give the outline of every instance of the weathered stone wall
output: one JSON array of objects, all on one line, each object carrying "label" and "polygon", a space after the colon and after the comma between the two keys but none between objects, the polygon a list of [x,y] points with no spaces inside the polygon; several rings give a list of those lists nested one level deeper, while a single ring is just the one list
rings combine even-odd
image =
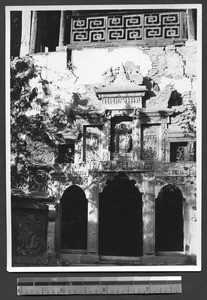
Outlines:
[{"label": "weathered stone wall", "polygon": [[[131,63],[138,67],[144,79],[143,83],[148,88],[143,103],[143,108],[150,109],[168,108],[171,104],[175,109],[177,104],[181,106],[187,104],[191,101],[195,103],[197,86],[196,71],[196,42],[192,41],[182,45],[161,47],[141,48],[142,47],[73,50],[71,54],[71,62],[67,62],[67,51],[42,54],[35,54],[34,59],[40,67],[40,73],[42,78],[47,81],[47,94],[43,91],[37,77],[31,81],[31,86],[37,86],[41,94],[49,100],[48,114],[53,113],[55,109],[60,108],[64,110],[66,105],[71,105],[74,101],[74,94],[78,95],[76,109],[82,109],[83,113],[93,112],[102,113],[99,99],[96,94],[96,90],[103,82],[102,74],[109,68],[115,68],[122,64]],[[143,195],[143,216],[144,254],[154,254],[155,200],[161,188],[170,183],[180,188],[184,198],[184,251],[188,254],[196,254],[196,230],[195,163],[182,165],[185,175],[178,174],[179,168],[179,162],[173,175],[172,165],[167,163],[161,167],[160,172],[153,170],[132,170],[118,166],[120,162],[116,162],[111,170],[91,170],[89,164],[82,161],[83,156],[82,131],[83,125],[95,125],[105,122],[104,133],[108,134],[110,130],[109,122],[100,118],[89,119],[77,119],[71,131],[75,142],[75,164],[57,164],[57,140],[55,148],[47,146],[45,158],[49,168],[39,172],[45,175],[44,192],[53,197],[55,203],[59,202],[65,189],[74,184],[80,186],[85,192],[88,199],[88,254],[97,256],[98,250],[98,195],[103,189],[108,179],[112,179],[118,171],[124,171],[129,175],[130,179],[134,179],[140,191]],[[54,250],[54,218],[46,225],[47,216],[44,211],[31,210],[27,212],[21,208],[15,208],[13,212],[14,226],[14,255],[29,256],[42,254],[47,250],[53,254]],[[161,125],[166,134],[165,139],[167,144],[167,132],[177,132],[182,130],[172,118],[169,124]],[[31,182],[29,187],[30,191],[38,190],[38,184],[34,186]],[[106,153],[109,144],[106,135],[104,147]],[[38,152],[34,160],[38,170]],[[41,231],[43,227],[47,229],[47,238],[45,238],[45,231]],[[162,162],[167,160],[166,156],[162,156]],[[63,132],[67,138],[71,133]],[[172,99],[172,92],[176,95]],[[26,231],[21,232],[23,226]],[[109,159],[108,153],[105,160]]]},{"label": "weathered stone wall", "polygon": [[12,198],[12,233],[13,257],[27,257],[44,256],[47,251],[47,234],[48,212],[48,207],[44,204],[39,205],[33,202],[33,205],[28,199],[24,201],[17,198]]},{"label": "weathered stone wall", "polygon": [[[80,92],[83,98],[88,99],[89,103],[93,104],[93,108],[100,109],[100,105],[95,92],[95,87],[100,86],[102,79],[102,74],[108,67],[115,67],[120,64],[131,60],[135,65],[139,65],[140,71],[147,85],[148,90],[146,93],[146,108],[167,107],[172,91],[176,91],[183,104],[189,103],[189,100],[195,101],[196,87],[196,41],[190,41],[184,45],[174,46],[143,48],[134,47],[128,48],[89,49],[77,50],[73,50],[71,55],[74,75],[67,70],[67,55],[66,51],[62,51],[54,53],[40,54],[33,55],[37,63],[42,66],[42,77],[49,81],[51,102],[50,107],[51,110],[58,105],[63,106],[71,101],[72,93],[76,91]],[[58,197],[68,185],[76,183],[80,185],[86,185],[88,181],[77,174],[71,177],[70,172],[67,177],[67,165],[56,166],[56,176],[52,176],[48,182],[50,194],[53,190],[53,195]],[[75,159],[76,163],[80,163],[82,155],[78,149],[82,150],[82,146],[80,142],[76,143]],[[176,124],[169,124],[168,130],[174,131],[178,130]],[[80,121],[84,125],[90,124],[87,119]],[[167,86],[172,86],[169,90]],[[96,124],[96,119],[93,124]]]}]

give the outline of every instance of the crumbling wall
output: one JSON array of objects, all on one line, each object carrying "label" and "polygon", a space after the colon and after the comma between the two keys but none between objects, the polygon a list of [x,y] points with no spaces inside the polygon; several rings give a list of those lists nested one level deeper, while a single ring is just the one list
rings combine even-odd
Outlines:
[{"label": "crumbling wall", "polygon": [[[51,53],[39,54],[35,54],[34,58],[36,62],[40,67],[41,77],[48,81],[48,94],[43,96],[49,98],[49,105],[48,110],[51,115],[58,108],[64,111],[66,106],[70,106],[76,110],[81,110],[86,113],[90,111],[101,113],[100,102],[96,95],[96,88],[103,84],[106,77],[101,76],[108,70],[115,70],[116,67],[122,64],[131,64],[138,67],[140,72],[144,78],[144,83],[148,89],[143,105],[147,108],[153,109],[160,108],[167,108],[169,103],[177,109],[177,105],[181,106],[187,104],[191,101],[196,102],[196,91],[197,87],[196,68],[196,41],[188,41],[182,45],[169,45],[165,47],[152,47],[148,48],[138,47],[108,48],[97,48],[77,50],[72,50],[71,55],[71,62],[67,61],[67,52],[63,51]],[[72,176],[70,171],[71,165],[66,166],[56,164],[55,169],[49,174],[53,174],[48,181],[48,191],[57,197],[59,196],[67,185],[75,183],[81,185],[86,184],[86,180],[74,172]],[[82,126],[97,123],[97,120],[89,120],[87,117],[83,119],[77,119],[72,127],[68,129],[73,134],[74,140],[82,137]],[[82,145],[81,146],[81,138],[76,145],[76,161],[80,162]],[[168,130],[174,131],[178,130],[176,118],[172,117]],[[34,79],[30,84],[37,85],[37,79]],[[64,124],[67,125],[67,119],[65,119]],[[109,76],[114,72],[108,72]],[[110,77],[106,79],[110,82]]]}]

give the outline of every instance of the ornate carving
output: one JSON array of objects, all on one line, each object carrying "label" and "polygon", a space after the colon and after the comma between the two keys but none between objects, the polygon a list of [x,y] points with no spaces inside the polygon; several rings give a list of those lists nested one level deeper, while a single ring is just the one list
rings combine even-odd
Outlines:
[{"label": "ornate carving", "polygon": [[157,160],[158,158],[158,134],[159,126],[154,125],[150,126],[151,125],[144,125],[142,129],[142,138],[143,136],[142,144],[143,142],[142,149],[142,159],[147,160]]},{"label": "ornate carving", "polygon": [[155,176],[154,172],[147,172],[149,173],[144,173],[143,176],[143,180],[148,181],[154,181],[155,180]]},{"label": "ornate carving", "polygon": [[139,160],[135,161],[129,160],[127,161],[121,160],[117,161],[91,161],[90,164],[89,169],[92,171],[100,171],[98,172],[105,171],[103,172],[112,171],[141,171],[152,170],[154,169],[154,165],[152,161],[141,161]]},{"label": "ornate carving", "polygon": [[110,152],[108,151],[103,151],[102,157],[103,159],[103,161],[109,161],[110,159]]},{"label": "ornate carving", "polygon": [[71,23],[72,32],[71,37],[71,43],[83,43],[108,42],[139,41],[163,39],[167,40],[174,38],[178,39],[183,37],[182,22],[182,16],[181,12],[164,12],[160,13],[156,12],[157,13],[150,13],[126,15],[121,15],[93,17],[73,17]]},{"label": "ornate carving", "polygon": [[173,85],[167,85],[162,91],[158,92],[156,96],[155,97],[151,97],[148,101],[147,99],[146,106],[148,108],[153,107],[153,108],[157,107],[162,108],[168,108],[168,103],[172,92],[174,88]]},{"label": "ornate carving", "polygon": [[54,163],[55,155],[54,157],[54,152],[52,148],[48,146],[44,143],[37,141],[28,140],[27,143],[27,147],[31,154],[30,163],[33,165],[51,165]]},{"label": "ornate carving", "polygon": [[114,136],[114,152],[117,153],[127,153],[131,152],[132,148],[132,127],[131,122],[123,122],[116,124],[114,128],[115,133]]},{"label": "ornate carving", "polygon": [[195,161],[196,159],[196,151],[195,142],[190,142],[188,143],[189,151],[189,160],[191,161]]},{"label": "ornate carving", "polygon": [[74,144],[62,144],[58,146],[58,157],[57,159],[58,163],[73,163],[74,161]]},{"label": "ornate carving", "polygon": [[176,161],[180,161],[184,160],[184,151],[185,147],[181,146],[178,146],[176,150],[177,150],[176,153]]},{"label": "ornate carving", "polygon": [[[113,173],[115,174],[111,174],[110,179],[107,177],[107,180],[105,186],[110,186],[112,183],[119,186],[120,182],[122,185],[134,187],[136,186],[136,180],[133,179],[135,178],[130,179],[128,175],[129,174],[121,173],[117,173],[119,174]],[[103,178],[101,178],[102,180],[103,183]]]},{"label": "ornate carving", "polygon": [[143,81],[143,78],[141,74],[138,66],[135,66],[133,62],[132,62],[129,61],[125,63],[118,67],[112,67],[106,70],[103,74],[104,85],[106,86],[111,85],[119,85],[128,84],[132,83],[137,85],[141,85]]},{"label": "ornate carving", "polygon": [[171,142],[170,149],[171,161],[179,162],[189,160],[190,151],[189,151],[187,142],[176,142],[178,143],[173,142],[172,144]]},{"label": "ornate carving", "polygon": [[85,140],[85,160],[87,161],[96,160],[100,160],[101,158],[101,130],[100,126],[95,126],[97,127],[86,127]]},{"label": "ornate carving", "polygon": [[156,177],[154,181],[155,185],[158,186],[163,186],[167,184],[170,184],[178,186],[182,185],[186,183],[186,177],[182,176],[163,176],[161,177]]},{"label": "ornate carving", "polygon": [[14,208],[12,212],[12,216],[13,239],[12,243],[13,249],[13,256],[36,256],[46,252],[47,244],[47,239],[46,235],[47,229],[47,213],[46,209],[44,210],[20,208]]},{"label": "ornate carving", "polygon": [[166,162],[167,158],[167,126],[166,124],[162,124],[161,126],[162,130],[161,145],[161,154],[162,162]]}]

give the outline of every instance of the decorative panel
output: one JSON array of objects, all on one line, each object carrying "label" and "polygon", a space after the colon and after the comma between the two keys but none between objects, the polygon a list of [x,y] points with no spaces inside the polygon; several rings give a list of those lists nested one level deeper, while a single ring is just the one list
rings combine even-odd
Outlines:
[{"label": "decorative panel", "polygon": [[124,121],[126,122],[121,122],[115,125],[114,130],[114,141],[113,139],[114,145],[114,152],[122,154],[131,152],[132,148],[132,129],[131,122],[129,121]]},{"label": "decorative panel", "polygon": [[182,161],[186,161],[190,160],[191,161],[195,161],[195,143],[193,142],[172,142],[174,143],[170,143],[170,161],[173,162]]},{"label": "decorative panel", "polygon": [[133,127],[133,123],[131,118],[129,117],[116,117],[112,119],[111,136],[111,157],[115,159],[120,159],[122,158],[127,159],[131,159],[132,152],[133,146],[132,137]]},{"label": "decorative panel", "polygon": [[86,42],[90,43],[99,42],[130,41],[140,41],[156,39],[181,39],[186,38],[184,28],[184,20],[185,12],[158,12],[154,13],[137,14],[127,15],[118,15],[94,17],[72,17],[71,43],[80,43]]},{"label": "decorative panel", "polygon": [[58,146],[58,157],[57,159],[58,163],[73,163],[74,161],[74,144],[63,144]]},{"label": "decorative panel", "polygon": [[12,247],[14,256],[35,256],[40,255],[46,252],[47,246],[47,209],[27,208],[14,207],[12,210],[12,228],[13,232],[12,239]]},{"label": "decorative panel", "polygon": [[159,134],[160,126],[158,125],[144,125],[146,126],[142,126],[142,159],[145,160],[158,160],[159,158]]},{"label": "decorative panel", "polygon": [[46,165],[51,165],[55,162],[54,161],[55,158],[53,149],[45,144],[45,143],[37,141],[28,140],[27,143],[27,148],[29,152],[30,150],[31,155],[30,159],[30,163],[33,165],[39,165],[37,166]]},{"label": "decorative panel", "polygon": [[102,126],[87,126],[85,127],[84,136],[84,160],[87,161],[101,160],[101,156],[102,156],[101,152],[102,138]]}]

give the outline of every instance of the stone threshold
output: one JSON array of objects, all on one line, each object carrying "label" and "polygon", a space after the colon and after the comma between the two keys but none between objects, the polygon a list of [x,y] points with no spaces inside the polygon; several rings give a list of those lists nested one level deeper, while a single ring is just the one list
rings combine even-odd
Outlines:
[{"label": "stone threshold", "polygon": [[51,266],[64,266],[62,267],[71,266],[131,266],[157,266],[166,265],[170,266],[183,265],[196,265],[196,256],[185,255],[175,256],[155,256],[151,255],[140,257],[101,256],[94,254],[76,254],[62,253],[57,256],[48,257],[47,255],[43,256],[29,257],[13,257],[13,267],[18,266],[26,267],[31,266],[31,267],[40,266],[48,267]]}]

